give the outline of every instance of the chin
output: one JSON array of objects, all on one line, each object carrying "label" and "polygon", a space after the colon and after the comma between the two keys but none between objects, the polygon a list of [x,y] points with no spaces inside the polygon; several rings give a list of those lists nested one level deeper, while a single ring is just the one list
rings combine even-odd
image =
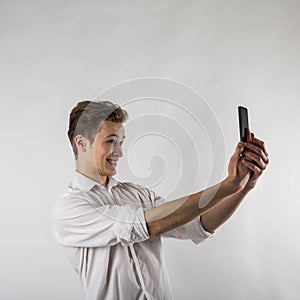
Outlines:
[{"label": "chin", "polygon": [[112,171],[110,170],[106,172],[106,176],[112,176],[116,174],[117,173],[115,169],[115,171]]},{"label": "chin", "polygon": [[103,168],[102,170],[98,170],[98,174],[102,176],[112,176],[116,174],[118,172],[110,170],[105,170],[103,173]]}]

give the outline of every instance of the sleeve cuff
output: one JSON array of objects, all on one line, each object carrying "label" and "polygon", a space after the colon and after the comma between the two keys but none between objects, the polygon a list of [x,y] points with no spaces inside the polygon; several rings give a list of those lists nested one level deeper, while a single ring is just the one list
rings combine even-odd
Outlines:
[{"label": "sleeve cuff", "polygon": [[199,216],[197,219],[198,235],[197,237],[192,239],[192,240],[196,245],[208,238],[213,238],[215,235],[215,233],[211,233],[205,230],[201,222],[201,218]]}]

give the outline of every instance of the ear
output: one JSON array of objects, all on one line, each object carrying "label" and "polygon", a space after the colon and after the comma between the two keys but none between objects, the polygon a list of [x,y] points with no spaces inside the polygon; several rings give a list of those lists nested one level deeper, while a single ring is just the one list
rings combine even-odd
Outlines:
[{"label": "ear", "polygon": [[86,152],[86,149],[88,141],[85,137],[81,135],[77,135],[74,139],[76,145],[78,150],[81,150],[82,152]]}]

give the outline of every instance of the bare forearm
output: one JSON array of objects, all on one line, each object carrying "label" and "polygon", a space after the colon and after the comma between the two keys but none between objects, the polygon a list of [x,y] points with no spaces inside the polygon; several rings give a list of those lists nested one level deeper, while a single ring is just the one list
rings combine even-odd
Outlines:
[{"label": "bare forearm", "polygon": [[145,217],[150,235],[159,235],[191,221],[197,217],[207,212],[215,206],[221,203],[225,199],[237,191],[237,187],[227,180],[226,179],[219,184],[202,191],[195,193],[191,195],[174,200],[164,204],[145,212]]},{"label": "bare forearm", "polygon": [[231,217],[247,194],[248,194],[249,190],[245,189],[243,189],[227,197],[221,202],[205,213],[201,215],[201,222],[204,228],[208,231],[212,233],[219,227],[223,224]]},{"label": "bare forearm", "polygon": [[250,172],[250,175],[243,189],[232,195],[227,197],[226,199],[216,206],[201,216],[201,220],[202,224],[207,231],[213,232],[220,226],[229,219],[236,210],[244,198],[255,186],[257,181],[263,172],[266,168],[269,162],[268,153],[266,150],[265,143],[262,141],[254,137],[254,133],[253,135],[248,128],[247,133],[247,142],[243,144],[247,147],[244,152],[244,147],[241,147],[243,152],[243,159],[241,160],[242,164],[248,168]]}]

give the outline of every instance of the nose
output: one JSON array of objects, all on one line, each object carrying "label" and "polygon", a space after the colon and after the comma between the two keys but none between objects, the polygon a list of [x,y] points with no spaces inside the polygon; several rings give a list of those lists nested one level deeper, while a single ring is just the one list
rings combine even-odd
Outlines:
[{"label": "nose", "polygon": [[114,147],[113,155],[118,157],[122,157],[123,156],[122,145],[118,145]]}]

